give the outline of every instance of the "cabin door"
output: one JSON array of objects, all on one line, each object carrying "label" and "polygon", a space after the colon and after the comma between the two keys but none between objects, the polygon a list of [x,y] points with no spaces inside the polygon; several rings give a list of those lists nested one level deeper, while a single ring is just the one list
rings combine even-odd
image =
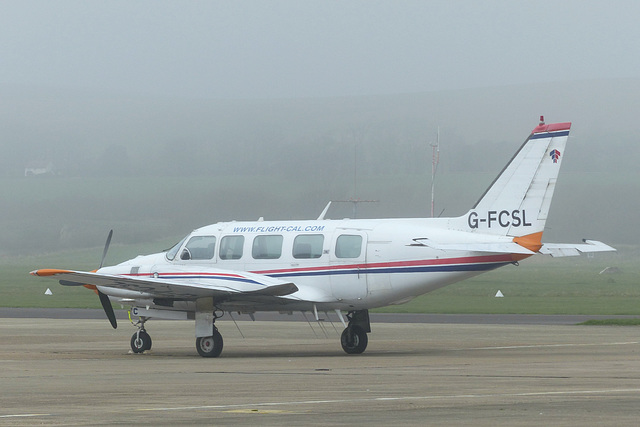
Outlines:
[{"label": "cabin door", "polygon": [[332,245],[330,251],[331,277],[331,290],[335,298],[347,301],[356,301],[363,300],[367,295],[367,276],[366,272],[367,234],[361,231],[347,230],[336,230],[332,239]]}]

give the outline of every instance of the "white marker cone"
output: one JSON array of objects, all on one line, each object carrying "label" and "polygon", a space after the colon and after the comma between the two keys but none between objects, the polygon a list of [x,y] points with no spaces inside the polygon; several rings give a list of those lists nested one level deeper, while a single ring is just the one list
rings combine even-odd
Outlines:
[{"label": "white marker cone", "polygon": [[499,289],[495,296],[496,297],[504,297],[504,296],[500,290]]}]

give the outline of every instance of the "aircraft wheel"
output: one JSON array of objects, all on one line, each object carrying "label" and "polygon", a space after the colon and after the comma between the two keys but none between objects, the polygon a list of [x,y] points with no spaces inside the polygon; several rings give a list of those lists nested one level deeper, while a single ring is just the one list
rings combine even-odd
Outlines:
[{"label": "aircraft wheel", "polygon": [[198,337],[196,340],[196,348],[200,356],[205,357],[217,357],[221,354],[223,347],[223,339],[221,335],[216,328],[214,332],[213,336],[205,337]]},{"label": "aircraft wheel", "polygon": [[151,349],[152,345],[152,340],[149,334],[145,331],[144,333],[146,336],[147,341],[145,341],[146,343],[145,349],[143,350],[147,351]]},{"label": "aircraft wheel", "polygon": [[152,345],[152,341],[150,335],[146,331],[142,330],[138,333],[138,332],[134,333],[131,339],[131,348],[134,353],[141,353],[145,351],[150,350]]},{"label": "aircraft wheel", "polygon": [[360,354],[364,352],[367,346],[368,342],[368,337],[366,332],[361,327],[356,325],[352,325],[347,327],[343,332],[341,336],[341,344],[344,351],[348,354]]}]

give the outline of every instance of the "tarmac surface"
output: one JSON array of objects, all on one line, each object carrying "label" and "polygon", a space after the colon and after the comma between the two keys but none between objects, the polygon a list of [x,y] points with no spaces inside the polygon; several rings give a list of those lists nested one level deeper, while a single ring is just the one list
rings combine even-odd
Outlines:
[{"label": "tarmac surface", "polygon": [[636,327],[582,326],[567,324],[373,323],[366,353],[352,357],[343,353],[339,343],[340,324],[272,321],[243,322],[221,321],[216,322],[225,340],[221,358],[203,359],[196,353],[193,321],[148,321],[147,328],[153,339],[153,349],[143,354],[132,354],[128,343],[135,328],[122,321],[114,331],[105,319],[0,318],[0,425],[186,425],[471,425],[637,425],[640,414],[640,332]]},{"label": "tarmac surface", "polygon": [[[517,314],[416,314],[394,313],[370,313],[372,323],[445,323],[468,324],[508,324],[557,325],[562,324],[573,325],[593,319],[630,319],[639,317],[632,315],[539,315]],[[22,308],[0,307],[0,318],[40,318],[63,319],[107,319],[103,309],[40,308]],[[259,312],[255,314],[255,320],[274,321],[307,321],[311,320],[311,315],[304,315],[296,311],[290,315],[285,315],[273,312]],[[126,310],[114,310],[119,322],[128,321],[128,315]],[[340,321],[334,313],[321,313],[322,317],[329,321]],[[235,315],[235,319],[240,321],[251,320],[248,315]]]}]

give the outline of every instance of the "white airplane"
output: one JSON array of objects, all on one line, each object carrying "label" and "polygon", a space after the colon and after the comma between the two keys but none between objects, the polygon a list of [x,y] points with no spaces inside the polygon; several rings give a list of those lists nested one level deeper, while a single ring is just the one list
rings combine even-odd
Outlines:
[{"label": "white airplane", "polygon": [[[544,124],[542,116],[540,123],[471,210],[462,216],[449,218],[324,220],[328,205],[316,221],[295,221],[222,222],[196,229],[168,251],[134,258],[117,265],[86,272],[57,269],[33,270],[32,275],[58,279],[62,285],[85,286],[96,291],[113,328],[117,325],[110,299],[131,307],[131,313],[138,317],[137,332],[131,337],[131,349],[138,354],[150,349],[152,341],[144,326],[148,319],[195,319],[196,350],[202,357],[218,357],[224,342],[214,322],[226,312],[253,314],[258,311],[311,312],[318,321],[318,312],[334,311],[345,327],[340,339],[345,353],[360,354],[366,349],[370,330],[369,309],[407,302],[417,296],[505,265],[512,264],[537,253],[568,257],[583,252],[615,251],[612,247],[598,241],[586,240],[581,244],[546,244],[541,240],[571,123]],[[103,261],[111,238],[110,232],[104,252]]]}]

